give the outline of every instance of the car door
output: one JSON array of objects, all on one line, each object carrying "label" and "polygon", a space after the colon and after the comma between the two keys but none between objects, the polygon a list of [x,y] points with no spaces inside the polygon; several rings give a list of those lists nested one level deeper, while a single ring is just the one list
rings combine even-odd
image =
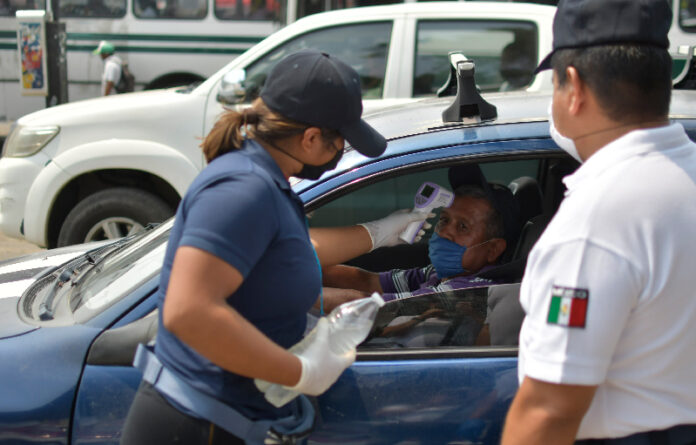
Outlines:
[{"label": "car door", "polygon": [[[320,425],[310,438],[317,443],[340,441],[362,444],[405,443],[499,443],[504,417],[517,387],[516,361],[518,332],[524,315],[518,301],[520,270],[493,286],[462,290],[439,290],[387,303],[380,311],[368,339],[358,349],[357,360],[326,393],[318,398]],[[310,225],[318,227],[339,226],[374,219],[399,209],[412,207],[415,192],[425,180],[449,189],[449,166],[473,161],[480,166],[488,181],[507,185],[525,177],[539,185],[538,213],[555,207],[558,195],[543,204],[544,196],[560,187],[560,177],[577,164],[562,156],[546,157],[543,152],[544,140],[534,143],[540,151],[533,155],[523,156],[514,152],[513,147],[520,148],[521,141],[488,145],[488,156],[458,157],[458,150],[466,151],[465,147],[447,147],[447,156],[425,167],[412,156],[413,164],[394,160],[394,169],[385,168],[360,187],[360,179],[351,180],[352,187],[330,202],[324,202],[310,213]],[[416,244],[379,249],[347,263],[375,272],[422,267],[428,264],[426,241]],[[467,149],[470,155],[484,146],[471,147]],[[368,165],[354,172],[358,177]],[[527,218],[539,216],[531,212]]]},{"label": "car door", "polygon": [[369,338],[358,348],[357,361],[326,393],[319,397],[320,428],[311,436],[314,443],[343,442],[359,444],[411,443],[460,443],[495,444],[499,442],[503,419],[517,387],[516,361],[517,349],[517,333],[524,315],[518,301],[519,283],[488,287],[432,293],[387,303],[380,311]]}]

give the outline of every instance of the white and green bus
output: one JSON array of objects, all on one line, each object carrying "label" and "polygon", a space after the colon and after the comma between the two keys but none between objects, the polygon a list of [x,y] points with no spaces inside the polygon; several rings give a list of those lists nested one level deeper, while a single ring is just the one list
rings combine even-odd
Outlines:
[{"label": "white and green bus", "polygon": [[[59,19],[66,24],[67,42],[68,98],[72,101],[99,96],[101,75],[103,67],[101,59],[91,53],[100,40],[109,40],[115,45],[117,54],[128,64],[136,79],[136,90],[169,87],[201,81],[222,67],[232,59],[282,26],[308,14],[325,10],[354,6],[355,0],[243,0],[59,0]],[[19,81],[19,58],[17,54],[17,10],[44,9],[46,0],[0,0],[0,121],[14,119],[45,106],[45,97],[21,96]],[[371,4],[394,2],[390,1],[370,1]]]},{"label": "white and green bus", "polygon": [[[380,4],[408,2],[418,0],[59,0],[59,18],[66,23],[69,100],[74,101],[99,96],[103,61],[91,53],[101,39],[112,41],[119,56],[127,62],[136,79],[136,89],[154,89],[191,83],[203,80],[250,47],[281,27],[309,14],[333,9]],[[0,122],[15,119],[25,114],[45,107],[45,99],[41,97],[21,96],[19,80],[19,58],[17,52],[17,22],[15,15],[17,10],[44,9],[46,0],[0,0]],[[674,21],[670,35],[673,54],[683,45],[696,45],[696,0],[670,0],[674,8]],[[526,0],[537,3],[556,4],[556,0]],[[693,63],[691,53],[686,63]]]}]

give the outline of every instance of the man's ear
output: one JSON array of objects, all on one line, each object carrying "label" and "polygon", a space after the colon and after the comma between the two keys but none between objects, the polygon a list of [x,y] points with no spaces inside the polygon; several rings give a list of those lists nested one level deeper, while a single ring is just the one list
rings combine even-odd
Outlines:
[{"label": "man's ear", "polygon": [[507,246],[506,240],[502,238],[492,238],[488,244],[487,260],[489,264],[495,263],[505,250]]},{"label": "man's ear", "polygon": [[573,115],[577,115],[587,99],[588,88],[580,76],[576,68],[572,66],[568,66],[566,69],[566,88],[568,88],[568,111]]}]

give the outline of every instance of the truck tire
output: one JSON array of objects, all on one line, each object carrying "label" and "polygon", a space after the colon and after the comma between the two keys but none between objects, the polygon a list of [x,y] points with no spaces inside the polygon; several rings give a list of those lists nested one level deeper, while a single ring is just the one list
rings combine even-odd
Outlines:
[{"label": "truck tire", "polygon": [[62,225],[59,234],[57,242],[58,247],[108,239],[116,239],[138,231],[150,223],[159,223],[174,215],[171,207],[158,197],[148,192],[133,188],[109,188],[95,193],[83,199],[71,210]]}]

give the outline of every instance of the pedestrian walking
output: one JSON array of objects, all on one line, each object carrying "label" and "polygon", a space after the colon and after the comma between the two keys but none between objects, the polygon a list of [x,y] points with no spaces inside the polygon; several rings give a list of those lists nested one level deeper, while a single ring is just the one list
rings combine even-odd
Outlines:
[{"label": "pedestrian walking", "polygon": [[103,39],[92,53],[100,56],[104,63],[104,67],[101,82],[101,92],[102,96],[106,96],[117,93],[116,87],[121,79],[123,62],[119,57],[115,55],[115,49],[113,44]]},{"label": "pedestrian walking", "polygon": [[255,378],[289,387],[297,393],[317,395],[325,391],[354,360],[354,354],[336,354],[329,348],[327,326],[321,319],[314,331],[314,345],[296,355],[286,349],[299,342],[306,328],[307,312],[321,296],[321,267],[336,264],[379,247],[398,243],[398,236],[411,222],[424,220],[428,215],[397,213],[366,225],[308,230],[302,202],[287,182],[290,176],[313,179],[336,166],[344,151],[344,138],[360,153],[375,157],[387,147],[385,139],[361,119],[362,106],[359,76],[352,68],[337,59],[315,51],[304,51],[284,57],[270,72],[260,96],[249,109],[224,113],[201,145],[209,163],[190,186],[178,209],[162,271],[159,292],[159,326],[155,350],[140,348],[135,361],[144,378],[127,417],[121,442],[125,445],[152,444],[232,444],[293,443],[312,428],[315,410],[304,395],[279,408],[271,405],[253,383]]},{"label": "pedestrian walking", "polygon": [[530,254],[519,297],[526,314],[520,334],[519,370],[520,388],[511,405],[504,428],[502,444],[546,444],[679,445],[696,443],[696,334],[696,291],[692,261],[696,250],[696,145],[688,138],[682,126],[667,120],[671,93],[671,60],[667,35],[672,19],[668,0],[560,0],[553,24],[553,50],[536,70],[553,69],[554,88],[550,115],[551,135],[558,145],[583,163],[575,173],[563,179],[568,189],[563,203]]}]

